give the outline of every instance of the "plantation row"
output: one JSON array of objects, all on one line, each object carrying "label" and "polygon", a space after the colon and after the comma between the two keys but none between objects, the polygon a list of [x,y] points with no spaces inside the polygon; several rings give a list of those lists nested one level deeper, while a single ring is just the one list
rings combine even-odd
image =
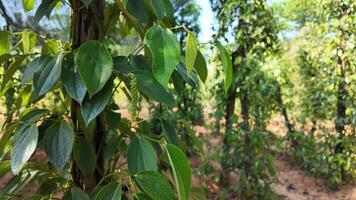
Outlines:
[{"label": "plantation row", "polygon": [[[290,0],[272,4],[262,0],[210,0],[209,4],[216,20],[211,27],[214,33],[208,42],[199,40],[204,33],[199,20],[202,15],[203,2],[192,0],[41,0],[23,0],[11,2],[0,1],[0,9],[4,22],[0,22],[1,117],[0,150],[0,199],[85,199],[192,200],[217,199],[281,199],[274,187],[278,173],[274,160],[278,156],[290,157],[302,169],[319,179],[325,180],[331,189],[354,184],[356,173],[356,2],[349,0]],[[274,127],[278,134],[270,128],[272,118],[281,117],[284,128]],[[218,187],[218,193],[212,191],[211,185]],[[200,184],[194,183],[198,179],[207,181]],[[230,181],[236,176],[237,181]]]}]

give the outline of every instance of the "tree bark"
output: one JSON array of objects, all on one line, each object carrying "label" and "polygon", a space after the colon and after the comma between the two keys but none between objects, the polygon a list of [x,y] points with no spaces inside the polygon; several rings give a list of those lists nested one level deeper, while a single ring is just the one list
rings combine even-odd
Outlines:
[{"label": "tree bark", "polygon": [[289,119],[287,109],[285,105],[284,104],[282,95],[281,91],[281,87],[279,83],[277,82],[276,81],[277,88],[276,95],[276,99],[281,112],[283,116],[285,121],[285,125],[287,128],[289,133],[292,132],[294,132],[294,129],[292,124]]},{"label": "tree bark", "polygon": [[[71,28],[72,50],[76,49],[84,43],[88,41],[95,40],[101,41],[104,37],[103,32],[101,27],[104,21],[104,14],[105,0],[93,0],[87,9],[80,0],[70,0],[70,3],[73,10],[71,22]],[[91,191],[103,177],[104,166],[103,157],[103,148],[105,136],[105,120],[101,115],[96,118],[94,132],[92,138],[92,144],[95,150],[97,157],[97,166],[95,171],[90,177],[84,177],[74,161],[72,168],[72,172],[73,182],[79,187],[80,187],[86,191]],[[80,116],[80,105],[76,101],[72,100],[71,112],[71,116],[78,137],[85,137],[79,125],[79,119],[76,117]]]}]

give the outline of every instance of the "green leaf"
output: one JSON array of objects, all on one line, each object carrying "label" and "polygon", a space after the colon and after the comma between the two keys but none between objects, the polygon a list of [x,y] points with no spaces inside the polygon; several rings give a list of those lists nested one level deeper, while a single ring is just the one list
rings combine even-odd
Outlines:
[{"label": "green leaf", "polygon": [[46,109],[30,109],[30,110],[22,112],[21,115],[21,121],[29,123],[33,123],[40,119],[42,117],[50,111]]},{"label": "green leaf", "polygon": [[121,185],[117,183],[113,182],[101,188],[98,193],[95,199],[98,200],[121,200]]},{"label": "green leaf", "polygon": [[75,70],[74,65],[74,61],[73,54],[68,55],[64,60],[63,66],[61,80],[62,78],[63,85],[65,89],[69,96],[81,104],[84,98],[87,91],[87,90],[78,72]]},{"label": "green leaf", "polygon": [[82,3],[87,7],[91,4],[92,0],[81,0]]},{"label": "green leaf", "polygon": [[[41,60],[44,62],[38,64],[42,65],[41,66],[41,68],[34,73],[33,78],[33,87],[36,97],[39,97],[45,94],[52,89],[59,79],[61,74],[62,62],[63,56],[62,52],[55,57],[56,58],[49,57],[45,59]],[[45,56],[47,55],[43,55],[41,56]]]},{"label": "green leaf", "polygon": [[150,0],[152,6],[155,14],[158,20],[162,20],[163,17],[165,17],[165,6],[163,1],[161,0]]},{"label": "green leaf", "polygon": [[106,122],[109,128],[116,129],[120,128],[119,127],[121,116],[121,114],[119,106],[115,104],[110,104],[105,111],[105,116]]},{"label": "green leaf", "polygon": [[41,66],[41,62],[42,64],[50,60],[51,58],[47,56],[41,56],[37,58],[36,58],[31,62],[27,64],[24,73],[22,74],[21,81],[21,86],[24,86],[28,81],[32,80],[33,76],[34,73],[40,69],[41,69],[42,65]]},{"label": "green leaf", "polygon": [[67,191],[63,198],[63,200],[90,200],[89,196],[84,191],[78,187],[72,187],[70,191]]},{"label": "green leaf", "polygon": [[149,196],[144,193],[138,193],[136,194],[137,200],[152,200]]},{"label": "green leaf", "polygon": [[190,195],[191,183],[191,169],[188,160],[184,154],[181,149],[176,146],[171,144],[167,144],[166,147],[169,160],[169,161],[171,165],[174,177],[176,190],[177,190],[179,200],[188,200]]},{"label": "green leaf", "polygon": [[147,23],[149,18],[149,14],[147,9],[145,5],[145,0],[127,0],[126,9],[127,7],[128,12],[132,15],[142,23]]},{"label": "green leaf", "polygon": [[72,151],[74,140],[74,133],[73,129],[69,123],[65,121],[61,121],[63,122],[58,122],[50,126],[45,133],[43,146],[48,158],[51,162],[58,170],[62,170],[65,165],[69,159]]},{"label": "green leaf", "polygon": [[10,45],[11,47],[10,39],[11,33],[8,31],[0,31],[0,55],[2,55],[8,53],[9,53]]},{"label": "green leaf", "polygon": [[43,44],[41,54],[47,54],[51,56],[54,56],[59,53],[60,49],[60,46],[61,44],[59,40],[48,39],[50,40],[45,40],[45,43]]},{"label": "green leaf", "polygon": [[128,147],[127,152],[127,163],[129,172],[132,176],[138,172],[143,171],[157,171],[157,158],[156,153],[153,148],[151,144],[148,140],[143,137],[134,137]]},{"label": "green leaf", "polygon": [[11,168],[11,164],[10,160],[5,160],[7,161],[1,161],[0,164],[0,178],[7,174],[10,170]]},{"label": "green leaf", "polygon": [[34,7],[34,0],[22,0],[23,7],[25,11],[26,12],[27,12],[31,11]]},{"label": "green leaf", "polygon": [[143,171],[134,175],[135,180],[137,181],[139,185],[148,196],[154,200],[174,200],[175,196],[174,191],[167,178],[158,172],[150,171]]},{"label": "green leaf", "polygon": [[41,200],[45,197],[40,195],[34,195],[36,196],[32,196],[24,199],[25,200]]},{"label": "green leaf", "polygon": [[105,163],[109,161],[114,155],[116,151],[120,148],[120,143],[122,143],[122,141],[119,137],[115,135],[116,136],[111,137],[107,143],[104,147],[103,159]]},{"label": "green leaf", "polygon": [[12,78],[15,73],[20,67],[22,63],[27,57],[28,56],[22,55],[20,57],[19,55],[13,63],[12,62],[8,69],[4,75],[2,79],[1,88],[0,92],[1,91],[3,91],[6,85]]},{"label": "green leaf", "polygon": [[35,22],[38,23],[45,15],[49,20],[52,11],[55,7],[59,0],[42,0],[42,1],[37,10],[34,17]]},{"label": "green leaf", "polygon": [[198,49],[197,54],[194,65],[195,69],[199,76],[203,83],[204,82],[205,82],[207,78],[208,73],[207,66],[205,59],[201,52]]},{"label": "green leaf", "polygon": [[101,42],[97,41],[89,41],[79,47],[78,51],[75,57],[75,61],[80,75],[85,85],[88,90],[90,97],[97,93],[105,86],[106,82],[110,79],[113,69],[113,62],[112,58],[110,54],[106,48]]},{"label": "green leaf", "polygon": [[185,57],[186,61],[185,62],[188,73],[191,73],[192,69],[193,70],[195,62],[197,55],[197,48],[198,44],[196,39],[193,33],[192,32],[188,32],[188,34],[186,44],[186,53]]},{"label": "green leaf", "polygon": [[217,47],[218,47],[220,53],[219,54],[224,70],[225,76],[225,82],[224,86],[225,90],[225,94],[227,92],[229,88],[232,83],[233,76],[233,72],[232,63],[230,55],[226,49],[219,43],[217,43]]},{"label": "green leaf", "polygon": [[29,52],[30,50],[30,41],[29,32],[26,28],[25,30],[23,30],[21,34],[22,42],[23,51],[25,54]]},{"label": "green leaf", "polygon": [[32,31],[25,29],[21,34],[21,42],[19,46],[19,49],[24,53],[28,53],[36,46],[37,40],[37,34]]},{"label": "green leaf", "polygon": [[81,113],[86,126],[88,126],[90,122],[94,119],[103,111],[110,100],[112,95],[112,88],[113,86],[112,81],[109,81],[103,89],[98,93],[91,98],[90,99],[87,95],[83,102],[81,106]]},{"label": "green leaf", "polygon": [[11,169],[12,171],[15,175],[19,173],[25,164],[29,159],[36,149],[38,136],[38,128],[33,124],[24,124],[22,125],[16,129],[15,134],[13,149],[13,151],[11,157]]},{"label": "green leaf", "polygon": [[75,162],[78,166],[82,173],[86,176],[90,176],[94,171],[96,167],[96,156],[93,147],[89,141],[86,138],[82,137],[78,138],[75,142],[73,153],[73,155]]},{"label": "green leaf", "polygon": [[[4,53],[6,54],[0,54],[0,65],[1,65],[5,62],[9,60],[11,57],[12,59],[12,55],[8,53]],[[0,44],[0,50],[1,48],[1,42]]]},{"label": "green leaf", "polygon": [[205,193],[203,189],[199,187],[194,187],[191,189],[190,200],[207,200]]},{"label": "green leaf", "polygon": [[176,37],[172,31],[166,28],[162,28],[161,26],[152,26],[147,32],[144,39],[145,43],[149,46],[153,59],[152,66],[153,73],[155,77],[163,86],[167,87],[170,77],[174,70],[174,69],[179,62],[181,56],[181,52],[179,42]]},{"label": "green leaf", "polygon": [[162,126],[163,132],[165,136],[168,140],[168,142],[177,146],[178,146],[178,140],[177,135],[174,128],[167,120],[161,119]]},{"label": "green leaf", "polygon": [[25,170],[21,173],[20,174],[13,177],[5,186],[1,191],[0,194],[0,199],[8,199],[8,198],[11,194],[12,196],[16,194],[29,182],[37,175],[38,171],[39,170],[34,170],[28,169],[30,170]]},{"label": "green leaf", "polygon": [[168,105],[174,105],[175,101],[173,95],[156,80],[151,72],[144,70],[139,70],[134,72],[136,76],[137,80],[137,86],[139,91],[150,98],[158,101]]}]

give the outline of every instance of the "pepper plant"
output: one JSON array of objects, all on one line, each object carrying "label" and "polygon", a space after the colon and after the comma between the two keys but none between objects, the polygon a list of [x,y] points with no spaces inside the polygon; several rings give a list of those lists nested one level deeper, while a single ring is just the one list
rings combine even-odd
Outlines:
[{"label": "pepper plant", "polygon": [[[20,32],[0,31],[0,64],[7,62],[11,64],[3,75],[1,81],[1,92],[13,87],[17,91],[15,98],[16,104],[11,107],[11,113],[2,127],[2,135],[0,143],[1,160],[0,165],[1,177],[9,171],[15,175],[0,193],[0,198],[9,199],[17,196],[22,187],[30,181],[35,181],[40,187],[31,199],[49,199],[54,198],[73,199],[141,199],[166,200],[173,199],[186,200],[190,198],[191,184],[191,170],[188,160],[179,146],[178,138],[173,129],[166,129],[159,135],[155,135],[145,122],[150,119],[137,119],[137,105],[139,97],[172,107],[176,104],[171,89],[177,87],[172,80],[172,74],[176,74],[175,79],[180,80],[191,77],[193,73],[205,80],[206,74],[206,65],[203,57],[199,50],[199,44],[192,32],[185,28],[191,38],[187,40],[184,56],[175,31],[185,26],[177,25],[173,13],[173,6],[169,0],[118,0],[114,1],[96,0],[41,0],[33,18],[38,22],[45,17],[50,18],[52,10],[64,6],[69,6],[71,11],[70,42],[55,40],[26,29]],[[120,34],[122,38],[130,34],[136,36],[139,42],[136,48],[125,56],[116,55],[115,51],[107,47],[118,45],[109,40],[107,35]],[[114,96],[120,92],[125,93],[132,104],[130,111],[131,119],[122,118]],[[41,150],[45,152],[49,162],[41,162],[31,159],[34,153]],[[60,103],[56,108],[46,106],[43,101],[50,96],[56,96]],[[35,0],[23,0],[23,5],[26,12],[34,9]]]}]

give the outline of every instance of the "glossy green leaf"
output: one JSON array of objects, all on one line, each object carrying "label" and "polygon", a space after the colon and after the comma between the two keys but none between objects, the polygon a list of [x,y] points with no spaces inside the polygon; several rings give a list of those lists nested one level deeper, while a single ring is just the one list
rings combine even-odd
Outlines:
[{"label": "glossy green leaf", "polygon": [[106,83],[110,78],[112,74],[113,68],[113,62],[112,58],[110,54],[106,48],[101,42],[97,41],[89,41],[80,46],[76,54],[75,58],[75,62],[80,75],[85,85],[88,90],[90,97],[99,92],[104,87]]},{"label": "glossy green leaf", "polygon": [[174,8],[171,2],[171,0],[163,0],[165,8],[166,16],[169,18],[167,19],[174,20]]},{"label": "glossy green leaf", "polygon": [[145,5],[145,0],[127,0],[126,7],[129,13],[132,15],[142,23],[147,23],[149,19],[149,13]]},{"label": "glossy green leaf", "polygon": [[174,191],[167,178],[158,172],[150,171],[143,171],[134,175],[135,180],[137,181],[139,185],[148,196],[154,200],[174,200],[175,196]]},{"label": "glossy green leaf", "polygon": [[20,68],[22,63],[27,57],[28,56],[23,55],[22,56],[18,56],[14,62],[12,63],[11,64],[8,69],[4,75],[2,79],[1,85],[1,89],[0,91],[3,91],[6,85],[12,78],[16,71]]},{"label": "glossy green leaf", "polygon": [[41,54],[46,54],[52,56],[54,56],[59,53],[60,49],[60,46],[61,44],[59,40],[49,39],[51,40],[45,40],[45,42],[42,46],[42,49]]},{"label": "glossy green leaf", "polygon": [[167,87],[170,77],[174,70],[174,69],[179,62],[181,55],[181,51],[180,47],[179,42],[176,37],[172,31],[166,28],[162,28],[161,26],[152,26],[147,32],[144,39],[145,43],[149,46],[153,59],[152,66],[153,73],[155,77],[163,86]]},{"label": "glossy green leaf", "polygon": [[193,87],[198,87],[199,85],[199,77],[198,79],[197,75],[195,71],[191,71],[193,72],[189,74],[188,73],[185,67],[180,63],[179,63],[176,68],[176,70],[180,75],[184,81]]},{"label": "glossy green leaf", "polygon": [[112,88],[113,86],[112,81],[109,81],[103,89],[98,93],[91,98],[87,97],[89,96],[87,95],[82,103],[81,108],[81,113],[86,126],[88,126],[91,121],[101,113],[109,102],[112,95]]},{"label": "glossy green leaf", "polygon": [[48,158],[51,162],[58,170],[62,170],[65,165],[69,159],[72,151],[74,140],[74,133],[73,129],[69,123],[65,121],[61,121],[63,122],[58,122],[50,126],[45,133],[43,145]]},{"label": "glossy green leaf", "polygon": [[121,185],[117,183],[113,182],[101,188],[98,193],[95,199],[98,200],[121,200],[122,191],[121,190]]},{"label": "glossy green leaf", "polygon": [[139,70],[134,72],[136,76],[137,80],[137,86],[139,91],[150,98],[154,100],[156,100],[168,105],[174,105],[175,101],[173,95],[156,80],[151,72],[144,70]]},{"label": "glossy green leaf", "polygon": [[87,7],[91,4],[92,0],[79,0]]},{"label": "glossy green leaf", "polygon": [[40,119],[42,117],[50,111],[46,109],[30,109],[30,110],[22,112],[21,115],[21,121],[29,123],[33,123]]},{"label": "glossy green leaf", "polygon": [[202,82],[205,82],[207,78],[208,74],[208,71],[206,61],[204,57],[200,51],[198,49],[194,65],[196,71],[200,78]]},{"label": "glossy green leaf", "polygon": [[74,61],[72,54],[71,54],[64,59],[62,73],[61,77],[63,84],[64,87],[69,96],[81,104],[86,94],[87,90],[82,79],[81,78],[78,72],[75,70]]},{"label": "glossy green leaf", "polygon": [[22,0],[23,7],[25,11],[26,12],[27,12],[31,11],[34,7],[34,5],[35,1],[33,0]]},{"label": "glossy green leaf", "polygon": [[59,0],[42,0],[42,1],[37,10],[36,11],[34,18],[35,22],[39,23],[38,22],[45,16],[49,19],[52,11],[55,7]]},{"label": "glossy green leaf", "polygon": [[225,77],[225,81],[224,85],[225,91],[226,93],[230,87],[230,86],[232,83],[233,76],[233,72],[232,63],[230,55],[226,49],[219,43],[217,43],[217,46],[219,50],[219,55],[223,66]]},{"label": "glossy green leaf", "polygon": [[11,47],[10,39],[11,33],[8,31],[0,31],[0,55],[2,55],[8,53],[9,53],[10,45]]},{"label": "glossy green leaf", "polygon": [[190,195],[191,183],[191,170],[188,159],[186,157],[183,152],[180,148],[176,146],[171,144],[167,144],[166,147],[167,152],[170,164],[172,168],[173,173],[175,182],[175,187],[178,194],[178,199],[181,200],[188,200]]},{"label": "glossy green leaf", "polygon": [[64,200],[90,200],[89,196],[84,191],[78,187],[72,187],[71,190],[67,191],[64,196],[63,199]]},{"label": "glossy green leaf", "polygon": [[75,142],[73,153],[74,160],[77,165],[81,171],[85,176],[90,176],[94,171],[96,167],[96,157],[95,152],[92,145],[91,144],[86,138],[82,137],[78,138]]},{"label": "glossy green leaf", "polygon": [[163,1],[161,0],[150,0],[151,4],[153,8],[153,10],[157,19],[160,20],[162,20],[165,15],[165,6]]},{"label": "glossy green leaf", "polygon": [[[61,53],[54,58],[50,57],[42,60],[43,62],[38,64],[42,65],[41,66],[41,68],[34,73],[33,78],[33,87],[36,97],[39,97],[45,94],[52,89],[59,79],[61,74],[62,64],[63,54]],[[45,56],[47,55],[43,55],[41,56]]]},{"label": "glossy green leaf", "polygon": [[30,41],[29,32],[26,28],[25,30],[23,30],[21,34],[22,42],[23,51],[24,53],[28,53],[30,50]]},{"label": "glossy green leaf", "polygon": [[23,124],[15,130],[15,135],[13,149],[13,151],[11,157],[11,169],[12,171],[15,175],[19,173],[25,164],[29,159],[36,149],[38,137],[38,128],[33,124]]},{"label": "glossy green leaf", "polygon": [[133,138],[128,147],[127,152],[127,163],[129,172],[132,176],[138,172],[143,171],[157,171],[157,157],[156,153],[153,148],[153,147],[149,141],[143,137],[136,137],[134,138]]},{"label": "glossy green leaf", "polygon": [[189,74],[193,70],[195,62],[197,55],[197,49],[198,43],[193,33],[192,32],[188,32],[188,34],[186,44],[186,49],[185,60],[186,68]]},{"label": "glossy green leaf", "polygon": [[41,69],[42,65],[41,66],[41,62],[42,64],[50,60],[51,58],[47,56],[41,56],[37,58],[36,58],[31,62],[27,64],[24,72],[21,77],[21,85],[23,86],[29,81],[33,79],[33,74],[40,69]]},{"label": "glossy green leaf", "polygon": [[171,123],[164,119],[161,119],[162,126],[163,132],[169,143],[173,144],[177,146],[178,146],[178,140],[176,132],[174,128],[171,124]]}]

